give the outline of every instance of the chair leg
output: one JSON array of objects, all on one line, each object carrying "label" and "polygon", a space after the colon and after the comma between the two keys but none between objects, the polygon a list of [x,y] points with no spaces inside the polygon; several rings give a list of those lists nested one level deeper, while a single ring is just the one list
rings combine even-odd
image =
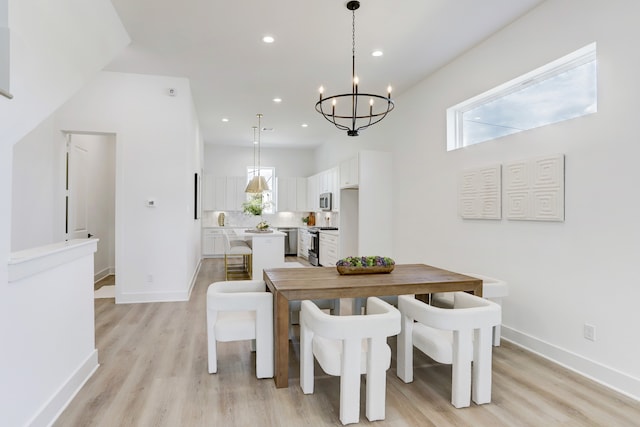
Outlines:
[{"label": "chair leg", "polygon": [[[492,340],[493,338],[493,346],[500,346],[501,334],[501,325],[495,325],[493,329],[492,336],[493,334]],[[496,303],[501,306],[502,306],[502,299],[501,297],[499,298],[490,298],[488,299]]]},{"label": "chair leg", "polygon": [[340,299],[338,298],[333,300],[333,306],[330,310],[330,314],[333,315],[340,315]]},{"label": "chair leg", "polygon": [[409,383],[413,381],[413,343],[412,339],[413,331],[413,319],[403,315],[401,321],[402,323],[400,332],[397,337],[397,376],[406,383]]},{"label": "chair leg", "polygon": [[342,424],[359,423],[360,401],[360,382],[361,340],[355,339],[347,339],[343,341],[342,366],[342,372],[340,380],[340,419]]},{"label": "chair leg", "polygon": [[208,359],[208,373],[217,373],[217,356],[216,341],[214,325],[215,325],[216,313],[209,310],[207,310],[207,337]]},{"label": "chair leg", "polygon": [[453,332],[452,382],[452,390],[451,403],[457,408],[467,407],[470,406],[471,388],[471,362],[469,355],[472,351],[472,330],[461,330]]},{"label": "chair leg", "polygon": [[259,310],[256,314],[256,337],[255,341],[256,355],[256,374],[257,378],[273,378],[274,374],[274,347],[272,311],[272,306],[267,310]]},{"label": "chair leg", "polygon": [[362,308],[363,308],[366,301],[366,299],[364,298],[356,297],[353,299],[352,306],[352,314],[354,315],[358,315],[362,314]]},{"label": "chair leg", "polygon": [[314,391],[314,359],[312,347],[313,336],[313,332],[304,326],[302,320],[300,323],[300,385],[304,394],[312,394]]},{"label": "chair leg", "polygon": [[225,276],[225,280],[228,280],[228,261],[227,254],[224,255],[224,260]]},{"label": "chair leg", "polygon": [[368,421],[385,420],[386,385],[386,365],[380,356],[384,351],[383,346],[386,345],[386,340],[380,338],[376,339],[369,339],[369,349],[367,357],[366,394],[366,398],[365,411]]},{"label": "chair leg", "polygon": [[477,404],[491,403],[492,375],[492,345],[491,341],[492,329],[490,328],[479,329],[475,331],[474,346],[473,373],[472,386],[472,399]]},{"label": "chair leg", "polygon": [[501,334],[501,325],[498,325],[494,326],[492,331],[493,339],[493,346],[500,346]]}]

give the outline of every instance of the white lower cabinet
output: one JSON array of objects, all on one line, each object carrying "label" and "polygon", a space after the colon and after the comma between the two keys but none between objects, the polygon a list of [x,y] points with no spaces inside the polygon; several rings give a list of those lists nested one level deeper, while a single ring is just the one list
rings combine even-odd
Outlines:
[{"label": "white lower cabinet", "polygon": [[310,241],[311,237],[308,231],[303,228],[298,228],[298,239],[297,252],[297,256],[308,260],[308,253],[310,245]]},{"label": "white lower cabinet", "polygon": [[331,234],[324,232],[320,232],[319,239],[319,264],[323,266],[335,266],[339,259],[338,246],[339,237],[335,234]]},{"label": "white lower cabinet", "polygon": [[203,229],[202,234],[202,256],[209,256],[224,255],[225,249],[224,230],[208,229]]}]

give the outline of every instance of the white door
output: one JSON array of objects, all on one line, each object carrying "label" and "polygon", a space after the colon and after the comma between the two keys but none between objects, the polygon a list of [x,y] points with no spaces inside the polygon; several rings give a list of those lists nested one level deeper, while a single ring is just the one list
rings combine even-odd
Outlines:
[{"label": "white door", "polygon": [[87,174],[88,158],[88,150],[73,141],[72,135],[67,135],[67,187],[66,191],[67,217],[67,240],[92,237],[89,230],[88,199],[89,177]]}]

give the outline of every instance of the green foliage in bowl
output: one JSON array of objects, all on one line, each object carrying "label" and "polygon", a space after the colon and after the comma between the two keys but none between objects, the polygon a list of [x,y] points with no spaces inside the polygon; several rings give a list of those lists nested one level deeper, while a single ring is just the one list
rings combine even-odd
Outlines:
[{"label": "green foliage in bowl", "polygon": [[346,257],[340,260],[336,264],[336,266],[351,267],[362,267],[385,266],[390,266],[395,265],[395,261],[389,257],[373,256],[362,256],[360,257]]}]

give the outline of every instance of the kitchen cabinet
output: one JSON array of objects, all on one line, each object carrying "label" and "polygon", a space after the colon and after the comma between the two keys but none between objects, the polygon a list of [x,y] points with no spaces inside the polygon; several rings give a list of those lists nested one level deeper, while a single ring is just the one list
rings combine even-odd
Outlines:
[{"label": "kitchen cabinet", "polygon": [[226,177],[225,208],[220,210],[226,210],[233,211],[242,210],[242,204],[246,199],[246,194],[244,191],[246,187],[246,178],[242,177]]},{"label": "kitchen cabinet", "polygon": [[307,207],[308,203],[307,198],[307,182],[306,178],[293,177],[289,178],[283,177],[279,177],[276,179],[277,191],[277,210],[280,212],[290,211],[288,212],[308,211]]},{"label": "kitchen cabinet", "polygon": [[308,260],[308,253],[310,246],[311,236],[306,228],[298,228],[298,239],[297,256]]},{"label": "kitchen cabinet", "polygon": [[339,166],[340,170],[340,188],[357,188],[359,185],[359,157],[357,154],[355,157],[342,161]]},{"label": "kitchen cabinet", "polygon": [[202,209],[205,211],[238,211],[242,210],[242,204],[246,199],[246,195],[244,192],[246,185],[246,178],[242,177],[205,175],[203,189],[203,202]]},{"label": "kitchen cabinet", "polygon": [[307,190],[307,178],[302,177],[298,177],[296,180],[296,193],[297,211],[302,212],[306,212],[310,210],[308,203]]},{"label": "kitchen cabinet", "polygon": [[211,229],[203,229],[202,234],[202,255],[206,257],[209,256],[213,256],[224,255],[225,251],[225,239],[223,230]]},{"label": "kitchen cabinet", "polygon": [[325,232],[321,231],[319,234],[319,264],[323,266],[335,266],[339,258],[339,252],[338,248],[339,244],[339,236],[333,232]]},{"label": "kitchen cabinet", "polygon": [[319,211],[319,192],[318,188],[319,174],[311,176],[307,178],[307,207],[309,211]]},{"label": "kitchen cabinet", "polygon": [[202,185],[202,211],[211,211],[215,210],[215,176],[207,174],[203,176]]},{"label": "kitchen cabinet", "polygon": [[323,171],[318,174],[318,187],[319,193],[327,193],[327,192],[335,194],[338,189],[339,167],[334,167],[333,168]]},{"label": "kitchen cabinet", "polygon": [[320,211],[319,202],[319,196],[323,193],[332,193],[332,211],[339,211],[339,167],[336,167],[323,171],[307,178],[307,198],[309,211]]}]

